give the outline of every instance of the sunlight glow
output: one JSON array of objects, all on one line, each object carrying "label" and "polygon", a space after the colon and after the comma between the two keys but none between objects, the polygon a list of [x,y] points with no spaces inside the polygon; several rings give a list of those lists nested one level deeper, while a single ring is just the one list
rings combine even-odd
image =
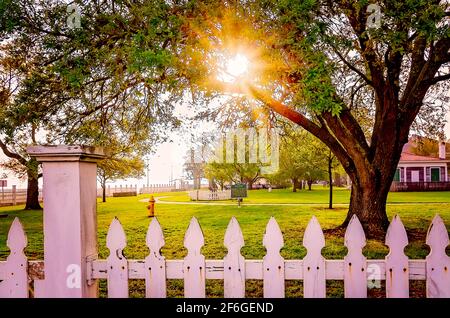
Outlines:
[{"label": "sunlight glow", "polygon": [[226,72],[230,75],[234,77],[238,77],[242,75],[248,71],[249,65],[249,61],[245,55],[240,54],[236,54],[233,58],[227,61],[226,66]]},{"label": "sunlight glow", "polygon": [[221,66],[220,71],[218,75],[218,79],[222,81],[230,83],[235,82],[242,79],[249,74],[250,63],[249,60],[245,55],[239,53],[229,58],[223,56],[221,61],[219,62]]}]

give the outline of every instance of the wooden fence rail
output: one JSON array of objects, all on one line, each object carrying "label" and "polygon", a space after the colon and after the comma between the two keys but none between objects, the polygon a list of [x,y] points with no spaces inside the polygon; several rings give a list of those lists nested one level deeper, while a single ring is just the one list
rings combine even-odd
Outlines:
[{"label": "wooden fence rail", "polygon": [[[13,206],[26,203],[27,193],[27,189],[18,189],[13,185],[10,189],[5,188],[5,189],[2,188],[0,192],[0,206]],[[39,201],[43,201],[42,189],[39,189]]]},{"label": "wooden fence rail", "polygon": [[[108,297],[123,298],[128,297],[130,279],[144,279],[146,287],[146,297],[159,298],[166,297],[166,279],[184,279],[184,297],[205,297],[205,279],[218,279],[224,281],[224,298],[245,298],[245,281],[251,279],[262,280],[264,285],[264,297],[281,298],[285,296],[285,280],[302,280],[304,297],[321,298],[326,297],[326,280],[344,280],[344,297],[353,298],[367,298],[368,282],[375,280],[386,280],[386,298],[409,298],[409,280],[426,280],[426,296],[432,298],[450,297],[450,259],[445,250],[449,243],[449,236],[443,220],[436,214],[429,228],[425,242],[432,249],[425,260],[411,260],[403,253],[408,241],[405,229],[399,217],[395,216],[389,227],[386,238],[386,244],[390,250],[385,259],[369,260],[361,252],[367,242],[362,227],[355,215],[352,219],[345,234],[345,245],[348,249],[348,253],[343,260],[326,260],[320,253],[325,244],[325,239],[318,220],[314,217],[310,220],[303,237],[303,245],[307,250],[307,254],[303,260],[286,260],[281,257],[280,251],[284,244],[282,233],[274,217],[269,220],[263,239],[266,254],[262,260],[245,260],[240,251],[244,244],[244,239],[238,221],[233,217],[229,224],[224,237],[224,246],[229,250],[223,260],[208,260],[200,253],[205,240],[197,218],[192,218],[185,234],[184,245],[188,251],[187,256],[182,260],[166,260],[160,251],[165,244],[163,232],[157,219],[153,219],[147,231],[146,244],[150,251],[149,255],[143,260],[127,260],[123,253],[126,243],[126,235],[118,219],[113,219],[107,235],[106,244],[110,252],[107,260],[88,259],[85,264],[88,274],[86,279],[92,283],[97,279],[107,279]],[[0,297],[28,297],[29,283],[34,280],[36,288],[44,277],[44,261],[28,261],[23,251],[27,244],[27,238],[17,217],[12,224],[8,235],[7,246],[12,250],[6,261],[0,262]]]}]

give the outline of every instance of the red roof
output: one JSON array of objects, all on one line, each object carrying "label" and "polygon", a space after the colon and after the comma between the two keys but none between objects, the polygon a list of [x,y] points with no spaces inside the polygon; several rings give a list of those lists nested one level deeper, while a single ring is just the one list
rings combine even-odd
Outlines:
[{"label": "red roof", "polygon": [[428,156],[424,156],[418,155],[404,151],[403,151],[401,155],[400,162],[405,161],[420,161],[439,162],[443,161],[446,159],[441,159],[434,157]]}]

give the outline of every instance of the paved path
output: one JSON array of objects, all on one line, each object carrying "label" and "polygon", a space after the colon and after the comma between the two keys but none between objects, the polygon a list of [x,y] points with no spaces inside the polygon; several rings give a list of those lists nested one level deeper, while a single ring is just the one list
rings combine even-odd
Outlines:
[{"label": "paved path", "polygon": [[[163,198],[167,198],[171,196],[162,196],[160,197],[155,197],[155,202],[163,204],[184,205],[201,205],[224,206],[235,206],[238,204],[235,202],[231,203],[221,202],[212,202],[210,201],[206,202],[192,201],[183,202],[175,201],[164,201],[159,199]],[[245,200],[242,204],[242,206],[288,206],[328,206],[328,203],[246,203]],[[386,203],[389,205],[407,205],[430,204],[450,204],[450,202],[393,202],[391,203]],[[348,203],[334,203],[333,206],[348,206]],[[142,199],[138,202],[148,202],[150,199]]]}]

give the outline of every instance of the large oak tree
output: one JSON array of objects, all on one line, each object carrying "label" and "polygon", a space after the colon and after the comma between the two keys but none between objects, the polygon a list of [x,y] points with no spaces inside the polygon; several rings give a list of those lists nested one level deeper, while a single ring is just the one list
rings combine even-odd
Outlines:
[{"label": "large oak tree", "polygon": [[[407,141],[412,128],[420,132],[420,119],[435,128],[432,133],[440,133],[445,118],[440,118],[449,89],[450,35],[448,18],[450,10],[444,1],[416,0],[408,1],[318,0],[314,1],[223,1],[198,4],[196,13],[188,17],[186,24],[190,27],[192,39],[185,62],[192,68],[198,67],[202,70],[200,78],[198,71],[191,76],[207,90],[227,92],[247,96],[273,112],[294,122],[318,138],[331,149],[342,165],[352,182],[350,206],[344,227],[355,213],[370,237],[381,237],[389,224],[386,212],[386,199],[404,145]],[[246,75],[226,84],[216,78],[220,71],[220,61],[227,55],[246,54],[253,66]],[[373,4],[379,4],[379,10],[373,10]]]}]

